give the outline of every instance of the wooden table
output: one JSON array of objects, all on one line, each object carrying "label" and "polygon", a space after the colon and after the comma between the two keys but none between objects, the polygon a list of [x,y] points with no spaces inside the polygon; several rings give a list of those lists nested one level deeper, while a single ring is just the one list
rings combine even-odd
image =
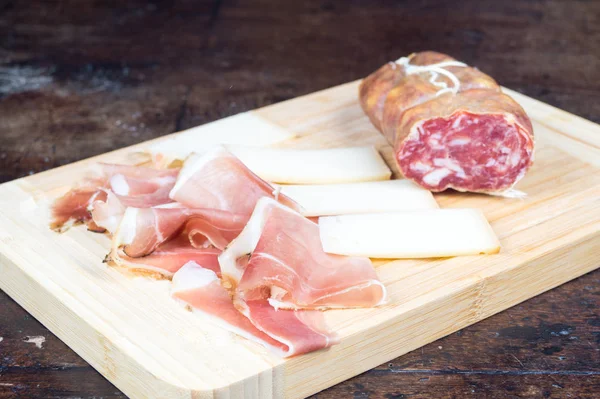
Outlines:
[{"label": "wooden table", "polygon": [[[20,2],[0,0],[0,183],[216,119],[360,78],[389,60],[422,49],[442,50],[493,75],[501,84],[600,123],[600,2],[585,0],[466,0],[460,1],[428,0],[395,2],[321,1],[129,1],[125,2],[59,1]],[[316,397],[394,398],[509,397],[592,398],[600,393],[600,269],[563,286],[320,393]],[[121,393],[0,290],[0,398],[125,397]]]}]

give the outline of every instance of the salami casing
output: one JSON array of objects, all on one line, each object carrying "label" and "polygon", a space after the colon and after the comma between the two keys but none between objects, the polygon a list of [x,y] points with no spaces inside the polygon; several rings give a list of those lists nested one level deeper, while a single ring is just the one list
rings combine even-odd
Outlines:
[{"label": "salami casing", "polygon": [[[393,146],[397,163],[404,176],[432,191],[442,191],[448,188],[464,191],[488,193],[501,193],[513,187],[516,182],[524,176],[532,163],[534,145],[532,125],[524,110],[510,97],[502,93],[499,86],[492,78],[476,69],[457,62],[450,57],[438,53],[426,52],[403,59],[394,67],[386,65],[364,80],[360,90],[361,105],[373,123],[384,135]],[[384,81],[377,80],[383,76]]]},{"label": "salami casing", "polygon": [[[364,79],[359,89],[359,95],[363,109],[374,125],[377,129],[381,130],[380,126],[383,114],[384,104],[388,95],[392,89],[398,85],[406,76],[404,68],[394,62],[389,62],[369,76]],[[411,62],[415,65],[425,65],[452,60],[452,58],[444,54],[429,51],[411,55]]]}]

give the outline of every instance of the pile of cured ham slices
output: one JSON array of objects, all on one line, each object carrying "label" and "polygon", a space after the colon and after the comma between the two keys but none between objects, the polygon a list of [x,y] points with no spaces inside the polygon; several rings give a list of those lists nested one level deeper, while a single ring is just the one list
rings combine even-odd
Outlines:
[{"label": "pile of cured ham slices", "polygon": [[[328,309],[371,307],[386,304],[386,292],[369,258],[393,258],[447,256],[498,252],[499,244],[488,223],[479,211],[470,209],[439,209],[431,193],[406,180],[389,180],[390,172],[377,151],[370,147],[323,150],[281,150],[248,147],[241,150],[216,146],[202,153],[189,155],[181,167],[171,168],[97,164],[88,177],[55,202],[52,227],[60,232],[76,223],[86,223],[90,231],[108,233],[113,243],[105,261],[131,273],[172,280],[172,297],[187,307],[226,329],[263,345],[281,356],[290,356],[328,347],[338,342],[336,334],[325,327],[322,312]],[[354,163],[356,170],[319,174],[319,185],[288,185],[289,178],[310,180],[311,170],[301,171],[304,160],[311,159],[318,163],[320,159],[333,159],[332,166]],[[250,159],[255,156],[279,152],[283,165],[281,170],[268,171],[279,184],[263,180],[235,155],[236,151]],[[261,165],[254,169],[261,174]]]}]

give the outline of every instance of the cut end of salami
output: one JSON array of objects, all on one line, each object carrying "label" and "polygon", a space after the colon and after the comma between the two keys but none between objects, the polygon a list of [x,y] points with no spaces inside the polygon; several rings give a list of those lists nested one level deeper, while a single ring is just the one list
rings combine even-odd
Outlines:
[{"label": "cut end of salami", "polygon": [[510,114],[476,114],[458,110],[450,116],[427,119],[413,126],[409,135],[397,149],[396,156],[399,167],[404,175],[427,189],[436,192],[451,188],[461,191],[486,192],[499,192],[509,189],[524,176],[531,165],[533,152],[533,142],[530,135]]}]

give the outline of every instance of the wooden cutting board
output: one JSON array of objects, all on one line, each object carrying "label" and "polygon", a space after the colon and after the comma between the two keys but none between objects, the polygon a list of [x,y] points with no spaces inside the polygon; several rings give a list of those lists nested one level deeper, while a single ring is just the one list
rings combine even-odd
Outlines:
[{"label": "wooden cutting board", "polygon": [[[342,336],[340,346],[286,360],[276,358],[261,347],[229,333],[184,310],[168,297],[169,282],[128,277],[102,263],[110,242],[104,235],[88,233],[83,226],[58,235],[47,228],[48,205],[84,173],[87,165],[96,161],[134,163],[140,160],[131,154],[142,145],[131,147],[0,185],[0,287],[126,394],[135,398],[159,397],[180,398],[232,398],[305,397],[480,320],[592,270],[600,265],[600,126],[517,93],[506,90],[524,106],[534,122],[537,143],[536,164],[516,188],[529,193],[525,200],[456,193],[436,195],[441,207],[481,207],[502,242],[502,251],[499,255],[420,260],[376,261],[378,274],[390,292],[390,304],[375,309],[330,311],[325,314],[330,325]],[[357,81],[253,111],[257,115],[296,133],[299,137],[280,146],[303,148],[335,147],[373,144],[381,150],[389,165],[393,166],[391,149],[370,124],[357,103]]]}]

